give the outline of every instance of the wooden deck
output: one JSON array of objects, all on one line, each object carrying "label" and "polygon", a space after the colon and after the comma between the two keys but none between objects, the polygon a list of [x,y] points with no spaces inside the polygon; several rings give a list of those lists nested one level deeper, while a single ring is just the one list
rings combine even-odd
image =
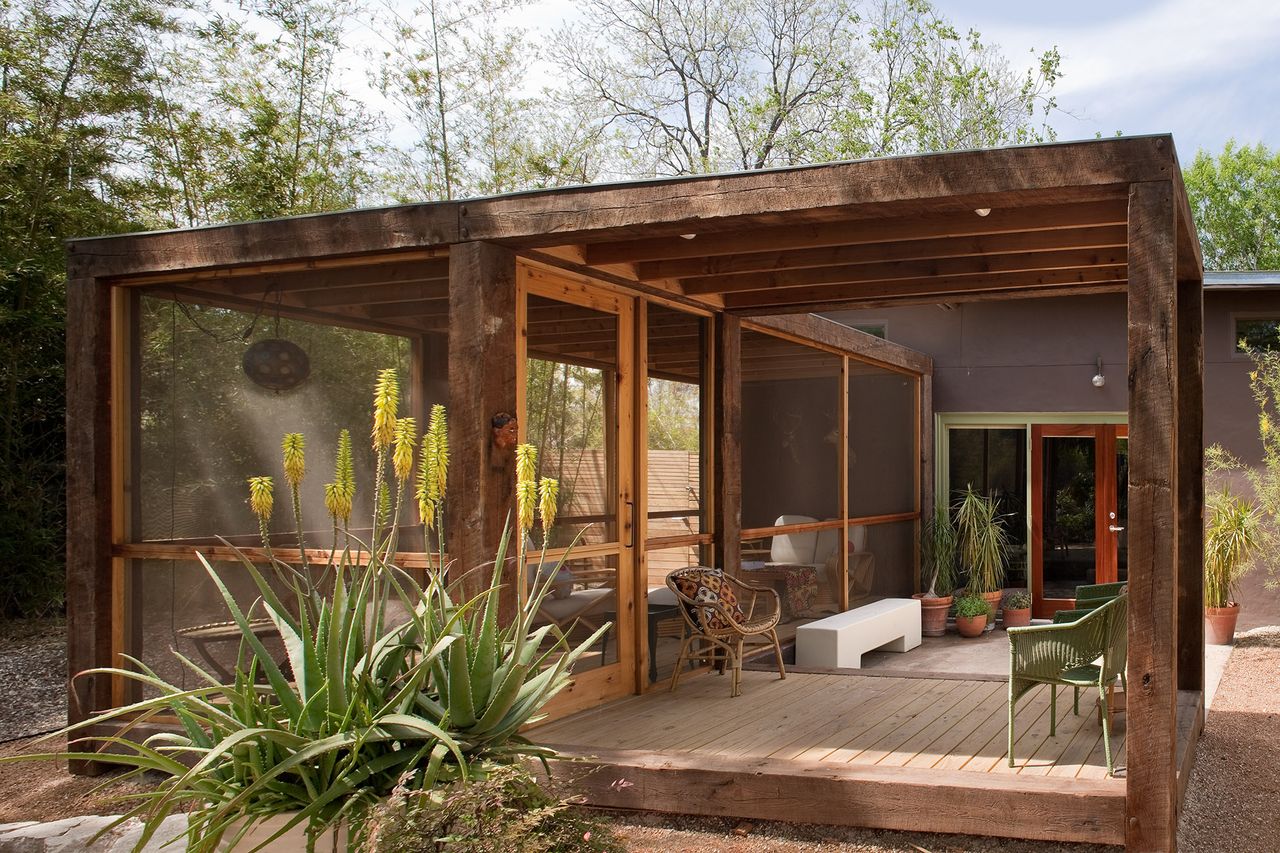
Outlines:
[{"label": "wooden deck", "polygon": [[[533,739],[606,766],[581,785],[592,802],[615,807],[825,823],[1119,844],[1124,838],[1125,779],[1107,777],[1094,690],[1081,695],[1081,715],[1073,715],[1070,690],[1060,690],[1056,736],[1050,738],[1048,689],[1038,689],[1019,703],[1014,767],[1007,766],[1007,688],[1005,680],[792,673],[783,682],[773,673],[744,671],[742,696],[731,700],[726,679],[711,675],[690,677],[674,695],[662,689],[586,711],[533,730]],[[1117,769],[1124,767],[1124,714],[1120,714],[1112,737]]]}]

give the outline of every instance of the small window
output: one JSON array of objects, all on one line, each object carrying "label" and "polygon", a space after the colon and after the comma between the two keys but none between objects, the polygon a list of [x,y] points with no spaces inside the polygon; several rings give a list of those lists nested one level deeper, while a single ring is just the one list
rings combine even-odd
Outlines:
[{"label": "small window", "polygon": [[1239,317],[1235,319],[1235,331],[1236,351],[1242,353],[1258,350],[1276,351],[1280,350],[1280,317]]},{"label": "small window", "polygon": [[886,339],[887,335],[886,323],[869,323],[867,324],[853,324],[851,328],[882,339]]}]

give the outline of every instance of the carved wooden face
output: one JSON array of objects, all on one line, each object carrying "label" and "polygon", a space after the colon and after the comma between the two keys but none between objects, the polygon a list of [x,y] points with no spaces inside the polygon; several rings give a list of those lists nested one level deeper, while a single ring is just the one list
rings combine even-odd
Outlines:
[{"label": "carved wooden face", "polygon": [[493,443],[497,449],[506,452],[513,451],[518,442],[518,422],[513,418],[501,426],[493,428]]}]

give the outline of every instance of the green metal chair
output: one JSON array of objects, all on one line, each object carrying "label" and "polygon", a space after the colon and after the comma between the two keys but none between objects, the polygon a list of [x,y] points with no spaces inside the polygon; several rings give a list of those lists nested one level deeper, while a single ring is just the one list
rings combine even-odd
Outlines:
[{"label": "green metal chair", "polygon": [[1081,688],[1096,687],[1100,694],[1103,735],[1108,775],[1113,774],[1113,762],[1110,744],[1110,718],[1108,704],[1108,691],[1118,677],[1124,685],[1127,653],[1127,594],[1120,595],[1069,622],[1008,629],[1011,655],[1010,662],[1008,735],[1009,766],[1014,767],[1015,717],[1017,701],[1038,684],[1049,685],[1051,700],[1050,736],[1056,735],[1056,695],[1058,686],[1071,686],[1074,690],[1073,712],[1079,715],[1079,696]]},{"label": "green metal chair", "polygon": [[1074,609],[1054,612],[1053,623],[1072,622],[1125,592],[1128,582],[1114,582],[1101,584],[1081,585],[1076,587]]}]

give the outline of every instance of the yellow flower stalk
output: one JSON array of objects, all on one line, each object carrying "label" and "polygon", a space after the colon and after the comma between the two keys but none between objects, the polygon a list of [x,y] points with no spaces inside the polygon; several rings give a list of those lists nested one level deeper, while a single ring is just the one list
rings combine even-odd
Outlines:
[{"label": "yellow flower stalk", "polygon": [[534,520],[534,513],[537,502],[537,485],[532,481],[521,480],[516,485],[517,522],[521,533],[527,533],[532,529]]},{"label": "yellow flower stalk", "polygon": [[336,454],[335,477],[335,482],[343,488],[348,498],[353,500],[356,489],[351,438],[349,429],[342,429],[339,435]]},{"label": "yellow flower stalk", "polygon": [[536,471],[537,449],[531,444],[521,444],[516,446],[516,472],[517,482],[533,482],[536,477]]},{"label": "yellow flower stalk", "polygon": [[544,536],[548,536],[556,518],[558,502],[559,485],[557,479],[544,477],[539,482],[539,515],[543,526]]},{"label": "yellow flower stalk", "polygon": [[411,475],[414,462],[414,451],[416,443],[416,422],[414,418],[406,417],[396,421],[394,430],[392,460],[393,468],[396,478],[402,485],[408,481]]},{"label": "yellow flower stalk", "polygon": [[388,368],[380,371],[375,388],[374,405],[374,422],[371,436],[374,450],[383,450],[389,447],[393,441],[399,403],[399,388],[397,374],[395,368]]},{"label": "yellow flower stalk", "polygon": [[340,483],[329,483],[324,486],[324,501],[326,509],[336,525],[340,523],[344,525],[349,524],[353,503],[352,497]]},{"label": "yellow flower stalk", "polygon": [[432,407],[429,422],[428,435],[431,439],[431,451],[429,460],[424,456],[428,472],[434,484],[436,500],[441,500],[446,492],[449,457],[449,447],[446,409],[443,405],[437,404]]},{"label": "yellow flower stalk", "polygon": [[250,495],[249,499],[250,507],[260,520],[265,521],[269,520],[273,509],[273,480],[270,476],[250,477],[248,481]]},{"label": "yellow flower stalk", "polygon": [[302,433],[288,433],[283,436],[282,444],[284,473],[286,482],[293,490],[298,488],[305,474],[305,440]]}]

